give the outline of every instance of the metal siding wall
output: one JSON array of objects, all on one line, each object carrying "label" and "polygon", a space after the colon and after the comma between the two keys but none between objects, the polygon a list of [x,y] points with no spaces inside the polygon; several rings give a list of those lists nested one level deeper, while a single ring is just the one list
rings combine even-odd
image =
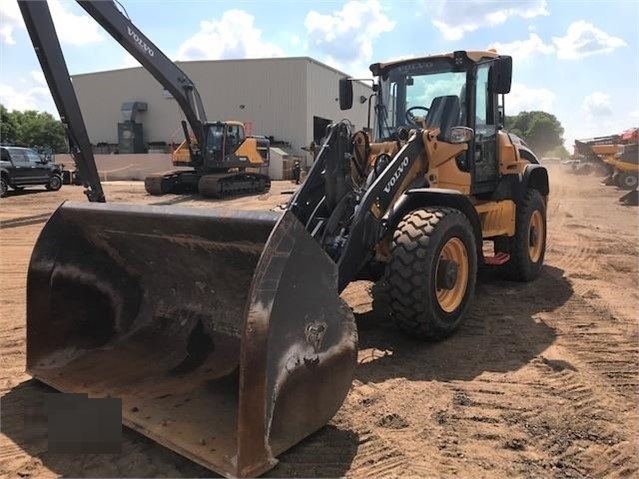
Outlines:
[{"label": "metal siding wall", "polygon": [[346,118],[352,122],[357,130],[366,126],[367,121],[368,101],[362,105],[359,101],[361,94],[368,99],[372,91],[371,87],[355,82],[353,86],[354,94],[353,108],[344,112],[339,109],[339,79],[346,75],[309,59],[307,64],[308,74],[308,115],[306,119],[308,134],[308,143],[313,139],[313,116],[329,119],[335,122]]},{"label": "metal siding wall", "polygon": [[[230,61],[213,61],[177,63],[196,84],[204,102],[209,121],[222,120],[236,120],[253,123],[253,134],[271,135],[280,140],[289,141],[295,153],[303,153],[300,148],[306,144],[306,58]],[[181,138],[180,121],[184,118],[175,100],[165,98],[160,84],[141,67],[137,68],[73,76],[74,86],[92,142],[117,142],[117,123],[123,119],[119,109],[124,101],[142,101],[148,103],[148,111],[140,115],[138,120],[144,124],[145,141],[170,141],[172,134],[178,142]]]}]

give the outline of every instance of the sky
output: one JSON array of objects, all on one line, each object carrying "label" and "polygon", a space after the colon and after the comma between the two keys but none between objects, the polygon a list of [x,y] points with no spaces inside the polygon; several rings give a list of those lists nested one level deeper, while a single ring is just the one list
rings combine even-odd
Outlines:
[{"label": "sky", "polygon": [[[574,139],[613,134],[639,125],[639,0],[576,1],[570,0],[406,0],[294,1],[275,0],[233,1],[120,0],[130,19],[160,49],[174,61],[309,56],[357,78],[370,77],[368,66],[372,63],[461,50],[497,49],[498,53],[513,56],[513,83],[511,92],[506,98],[506,115],[514,115],[522,111],[541,110],[554,114],[564,127],[565,146],[571,151]],[[0,102],[9,109],[34,109],[48,111],[58,116],[15,0],[0,0]],[[135,67],[140,65],[73,1],[49,0],[49,4],[71,74]]]}]

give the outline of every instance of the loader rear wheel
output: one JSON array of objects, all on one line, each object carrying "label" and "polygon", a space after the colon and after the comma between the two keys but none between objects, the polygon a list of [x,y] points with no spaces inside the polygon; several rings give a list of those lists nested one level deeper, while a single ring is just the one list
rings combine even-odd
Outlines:
[{"label": "loader rear wheel", "polygon": [[399,328],[410,335],[429,340],[444,339],[456,330],[470,306],[474,293],[477,271],[477,258],[475,238],[469,221],[459,210],[441,207],[429,207],[411,212],[402,219],[394,233],[391,248],[391,258],[386,268],[383,280],[384,297],[390,317]]},{"label": "loader rear wheel", "polygon": [[539,274],[543,265],[546,246],[546,204],[539,190],[527,189],[523,199],[517,206],[517,210],[515,226],[515,235],[510,238],[503,238],[495,241],[495,251],[509,254],[511,259],[502,267],[502,273],[508,278],[516,281],[529,282],[535,279]]}]

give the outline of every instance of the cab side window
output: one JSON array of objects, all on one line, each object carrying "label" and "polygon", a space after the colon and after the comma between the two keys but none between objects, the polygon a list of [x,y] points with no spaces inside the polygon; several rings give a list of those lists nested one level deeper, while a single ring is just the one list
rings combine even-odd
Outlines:
[{"label": "cab side window", "polygon": [[227,131],[228,144],[231,151],[236,149],[244,140],[244,129],[239,125],[229,125]]},{"label": "cab side window", "polygon": [[24,150],[17,149],[13,149],[10,153],[11,159],[14,163],[28,163],[28,159],[24,151]]},{"label": "cab side window", "polygon": [[41,164],[42,162],[42,158],[36,152],[29,150],[27,150],[25,155],[28,161],[32,164]]},{"label": "cab side window", "polygon": [[489,111],[490,99],[488,85],[488,79],[489,65],[481,65],[478,69],[477,75],[476,92],[476,125],[477,129],[484,129],[488,125],[494,125],[494,120],[490,118]]}]

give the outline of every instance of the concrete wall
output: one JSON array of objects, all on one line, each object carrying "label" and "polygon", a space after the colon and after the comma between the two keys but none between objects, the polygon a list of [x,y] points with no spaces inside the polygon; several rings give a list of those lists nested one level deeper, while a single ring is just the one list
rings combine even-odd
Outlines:
[{"label": "concrete wall", "polygon": [[[252,123],[253,133],[263,135],[290,142],[292,153],[303,154],[302,147],[310,144],[313,136],[313,114],[336,121],[348,115],[359,127],[365,123],[366,108],[357,108],[345,115],[340,111],[336,100],[338,92],[337,78],[344,75],[307,57],[294,58],[180,62],[176,63],[196,84],[204,102],[209,121],[222,120],[238,120]],[[145,142],[182,140],[180,122],[184,117],[176,101],[166,97],[163,87],[142,67],[78,75],[73,76],[73,84],[80,103],[91,140],[95,144],[99,142],[117,143],[117,123],[122,121],[121,106],[123,102],[139,101],[148,103],[148,110],[140,114],[137,120],[144,124]]]},{"label": "concrete wall", "polygon": [[[158,173],[170,170],[179,169],[172,165],[170,154],[131,154],[103,155],[94,155],[99,174],[102,181],[130,180],[144,180],[145,177],[153,173]],[[278,180],[283,178],[283,157],[275,152],[271,152],[268,174],[274,180]],[[64,154],[57,154],[54,161],[59,164],[64,164],[66,169],[70,170],[74,168],[74,160],[70,155]]]},{"label": "concrete wall", "polygon": [[[175,169],[171,162],[171,155],[167,154],[124,154],[120,155],[95,155],[96,164],[102,181],[128,180],[143,180],[149,174]],[[64,164],[66,169],[73,169],[74,161],[70,155],[57,154],[54,161],[59,164]]]},{"label": "concrete wall", "polygon": [[352,122],[357,130],[366,126],[368,102],[362,104],[359,96],[369,97],[372,92],[372,87],[355,81],[353,87],[354,104],[351,110],[343,111],[339,110],[339,79],[347,75],[310,59],[307,65],[308,76],[307,89],[308,106],[305,120],[311,136],[313,132],[313,117],[316,116],[336,122],[346,118]]}]

